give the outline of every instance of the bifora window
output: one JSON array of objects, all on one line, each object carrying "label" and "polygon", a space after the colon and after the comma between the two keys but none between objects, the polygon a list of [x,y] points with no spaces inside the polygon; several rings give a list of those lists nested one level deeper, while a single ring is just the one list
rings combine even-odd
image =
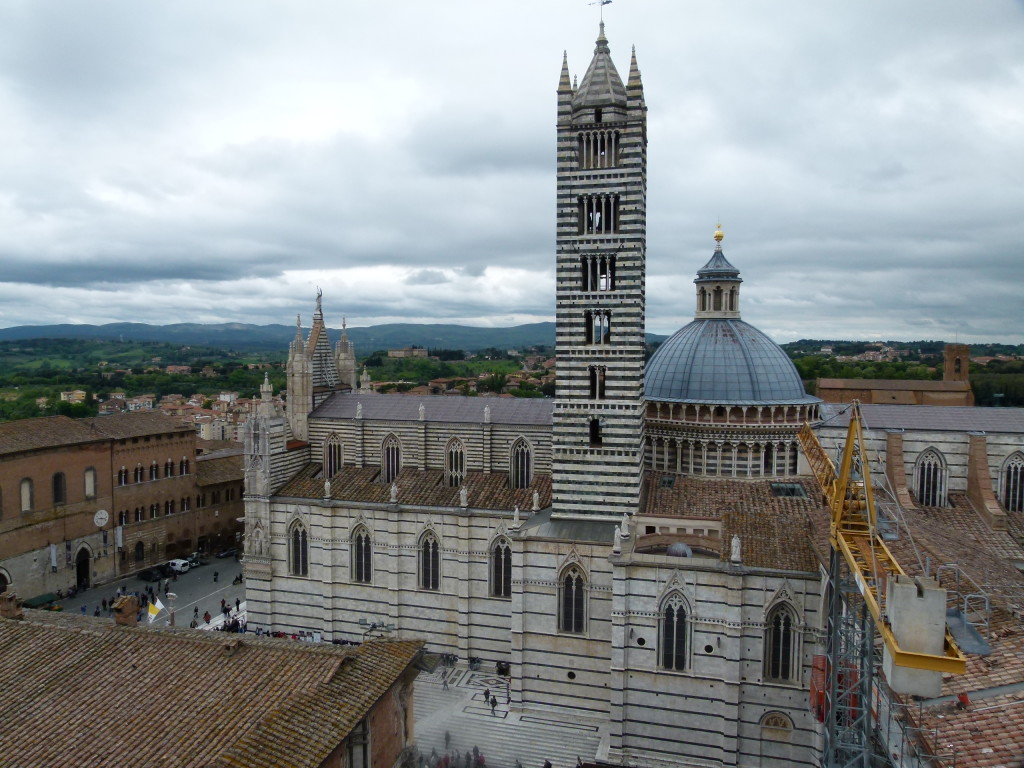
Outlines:
[{"label": "bifora window", "polygon": [[341,470],[343,462],[343,453],[341,441],[337,434],[332,433],[325,442],[323,462],[325,478],[332,478]]},{"label": "bifora window", "polygon": [[439,582],[440,554],[438,541],[432,532],[428,532],[423,537],[420,548],[420,572],[419,585],[421,589],[432,590],[439,590]]},{"label": "bifora window", "polygon": [[661,613],[660,650],[659,658],[661,667],[665,669],[680,671],[686,669],[687,633],[686,619],[687,619],[686,605],[680,595],[672,594],[664,601]]},{"label": "bifora window", "polygon": [[559,585],[559,630],[562,632],[580,634],[584,633],[586,622],[586,583],[583,572],[576,566],[570,566],[562,575]]},{"label": "bifora window", "polygon": [[528,488],[532,480],[532,459],[530,445],[521,437],[513,444],[510,454],[510,486],[515,489]]},{"label": "bifora window", "polygon": [[382,474],[381,473],[382,481],[386,484],[391,484],[395,479],[400,470],[401,464],[401,450],[400,443],[397,437],[393,434],[387,436],[382,444],[381,466]]},{"label": "bifora window", "polygon": [[497,597],[510,598],[512,594],[511,576],[512,572],[512,559],[511,548],[507,539],[501,538],[496,541],[491,550],[491,594]]},{"label": "bifora window", "polygon": [[308,576],[308,536],[305,528],[301,523],[296,523],[292,527],[289,539],[289,570],[291,575],[302,576]]},{"label": "bifora window", "polygon": [[792,681],[797,668],[796,659],[797,646],[796,623],[792,609],[787,605],[779,605],[771,610],[766,621],[764,651],[764,676],[768,679],[780,681]]},{"label": "bifora window", "polygon": [[453,439],[448,444],[445,454],[445,474],[446,484],[451,487],[457,487],[462,485],[465,479],[466,469],[465,451],[462,442],[457,439]]},{"label": "bifora window", "polygon": [[363,527],[358,527],[355,532],[352,541],[352,552],[353,580],[362,583],[370,583],[372,579],[372,544],[370,535],[367,529]]}]

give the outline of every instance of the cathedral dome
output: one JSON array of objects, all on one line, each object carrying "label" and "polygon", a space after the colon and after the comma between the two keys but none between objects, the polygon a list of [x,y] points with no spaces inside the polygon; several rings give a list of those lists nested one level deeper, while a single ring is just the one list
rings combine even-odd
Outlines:
[{"label": "cathedral dome", "polygon": [[807,395],[795,366],[784,351],[762,332],[741,320],[739,304],[740,272],[726,258],[722,249],[723,232],[719,226],[714,235],[716,246],[711,258],[696,274],[697,303],[694,321],[682,328],[659,347],[645,368],[645,397],[652,401],[719,404],[799,404],[820,402],[818,398]]},{"label": "cathedral dome", "polygon": [[739,319],[729,318],[696,319],[681,329],[660,346],[647,365],[645,373],[645,395],[648,400],[700,403],[731,404],[790,404],[819,402],[817,398],[807,395],[795,366],[783,350],[761,331]]}]

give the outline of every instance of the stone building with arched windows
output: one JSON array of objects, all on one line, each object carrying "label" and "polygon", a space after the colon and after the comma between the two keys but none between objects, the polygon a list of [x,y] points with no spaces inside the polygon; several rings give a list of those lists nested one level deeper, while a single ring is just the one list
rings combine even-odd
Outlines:
[{"label": "stone building with arched windows", "polygon": [[[275,413],[268,384],[257,416],[246,424],[246,589],[250,624],[272,630],[316,632],[331,640],[359,641],[367,623],[385,622],[402,638],[428,638],[432,650],[511,666],[511,708],[593,721],[605,737],[599,759],[621,764],[818,766],[821,728],[806,703],[815,654],[823,653],[823,610],[828,515],[795,440],[802,424],[810,422],[831,450],[845,438],[840,410],[807,395],[792,362],[768,337],[741,319],[740,274],[724,255],[721,229],[710,260],[697,271],[695,317],[645,363],[646,105],[635,53],[624,83],[613,64],[602,24],[592,61],[577,86],[564,59],[557,91],[556,396],[553,400],[377,395],[355,380],[354,350],[345,338],[332,356],[319,294],[308,339],[299,330],[289,352],[287,414]],[[964,498],[997,524],[1002,505],[1019,513],[1024,502],[1024,428],[986,437],[972,434],[968,418],[943,432],[958,408],[924,409],[919,432],[902,434],[896,420],[879,418],[866,406],[871,444],[885,456],[882,470],[909,508]]]}]

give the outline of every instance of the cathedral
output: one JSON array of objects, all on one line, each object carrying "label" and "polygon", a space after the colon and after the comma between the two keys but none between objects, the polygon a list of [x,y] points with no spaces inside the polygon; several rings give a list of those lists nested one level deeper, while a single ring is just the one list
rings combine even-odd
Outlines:
[{"label": "cathedral", "polygon": [[[308,339],[299,327],[288,356],[287,413],[276,413],[266,384],[259,413],[246,427],[245,573],[250,624],[273,630],[317,632],[329,640],[360,641],[367,622],[391,625],[398,638],[428,638],[431,650],[509,667],[514,709],[594,719],[608,730],[602,759],[626,765],[817,766],[822,735],[806,697],[815,655],[822,653],[824,579],[808,523],[823,507],[795,437],[803,423],[823,425],[824,403],[806,393],[795,367],[781,348],[741,318],[740,272],[726,257],[719,228],[706,263],[695,262],[694,319],[665,342],[645,365],[647,109],[635,51],[624,82],[616,68],[602,26],[586,74],[576,85],[564,58],[557,89],[556,332],[557,390],[553,400],[375,394],[358,380],[355,352],[345,334],[333,350],[329,344],[319,295]],[[841,443],[841,428],[822,433]]]}]

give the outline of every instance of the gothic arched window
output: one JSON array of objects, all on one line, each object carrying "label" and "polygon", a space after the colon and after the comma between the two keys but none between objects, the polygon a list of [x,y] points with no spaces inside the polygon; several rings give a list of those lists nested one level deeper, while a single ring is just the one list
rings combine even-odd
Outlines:
[{"label": "gothic arched window", "polygon": [[126,468],[122,466],[118,472],[117,478],[117,482],[118,486],[122,486],[127,485],[128,481],[128,472]]},{"label": "gothic arched window", "polygon": [[448,443],[445,453],[445,476],[446,484],[451,487],[457,487],[462,485],[466,474],[466,464],[464,447],[462,443],[459,439],[455,438]]},{"label": "gothic arched window", "polygon": [[435,535],[431,532],[427,532],[422,538],[419,553],[419,588],[429,590],[438,590],[440,578],[440,554],[439,543]]},{"label": "gothic arched window", "polygon": [[687,615],[686,604],[681,595],[674,593],[663,601],[660,618],[660,651],[659,656],[660,666],[665,669],[678,671],[685,670],[687,666]]},{"label": "gothic arched window", "polygon": [[172,459],[168,459],[165,463],[164,470],[164,477],[170,477],[174,476],[175,463]]},{"label": "gothic arched window", "polygon": [[351,545],[352,557],[352,579],[357,582],[364,583],[370,583],[372,579],[372,541],[368,530],[360,525],[353,534]]},{"label": "gothic arched window", "polygon": [[289,571],[291,575],[302,576],[308,576],[308,536],[305,527],[300,523],[296,522],[291,528],[289,538]]},{"label": "gothic arched window", "polygon": [[1001,493],[1003,505],[1008,511],[1019,512],[1024,511],[1024,454],[1017,452],[1008,458],[1004,465],[1002,473]]},{"label": "gothic arched window", "polygon": [[133,482],[138,483],[142,482],[144,478],[144,470],[141,464],[136,464],[138,465],[134,468],[133,477]]},{"label": "gothic arched window", "polygon": [[583,572],[578,566],[572,565],[564,571],[559,581],[559,602],[558,619],[559,631],[568,633],[581,634],[585,632],[586,622],[586,580]]},{"label": "gothic arched window", "polygon": [[179,464],[179,475],[185,475],[189,474],[190,468],[190,463],[188,459],[183,457]]},{"label": "gothic arched window", "polygon": [[946,467],[942,456],[934,449],[929,449],[920,455],[915,466],[915,485],[918,503],[924,506],[936,507],[945,506],[946,502]]},{"label": "gothic arched window", "polygon": [[513,444],[510,454],[510,487],[516,489],[528,488],[532,479],[532,453],[528,442],[524,438],[520,438]]},{"label": "gothic arched window", "polygon": [[589,440],[591,446],[602,446],[602,439],[601,424],[599,418],[592,418],[589,423]]},{"label": "gothic arched window", "polygon": [[155,460],[150,465],[149,473],[149,477],[150,481],[158,479],[159,468]]},{"label": "gothic arched window", "polygon": [[384,440],[382,444],[381,465],[381,475],[382,481],[386,484],[391,484],[395,479],[401,468],[401,446],[399,440],[394,434],[390,434]]},{"label": "gothic arched window", "polygon": [[512,594],[511,582],[512,566],[511,548],[507,539],[500,538],[493,545],[491,551],[491,595],[497,597],[510,598]]},{"label": "gothic arched window", "polygon": [[786,603],[775,606],[769,613],[766,622],[764,642],[763,674],[765,678],[778,681],[792,681],[799,678],[797,622],[794,611]]},{"label": "gothic arched window", "polygon": [[343,450],[341,441],[337,434],[332,433],[325,442],[323,452],[323,457],[324,477],[329,479],[333,477],[341,470],[343,462]]}]

